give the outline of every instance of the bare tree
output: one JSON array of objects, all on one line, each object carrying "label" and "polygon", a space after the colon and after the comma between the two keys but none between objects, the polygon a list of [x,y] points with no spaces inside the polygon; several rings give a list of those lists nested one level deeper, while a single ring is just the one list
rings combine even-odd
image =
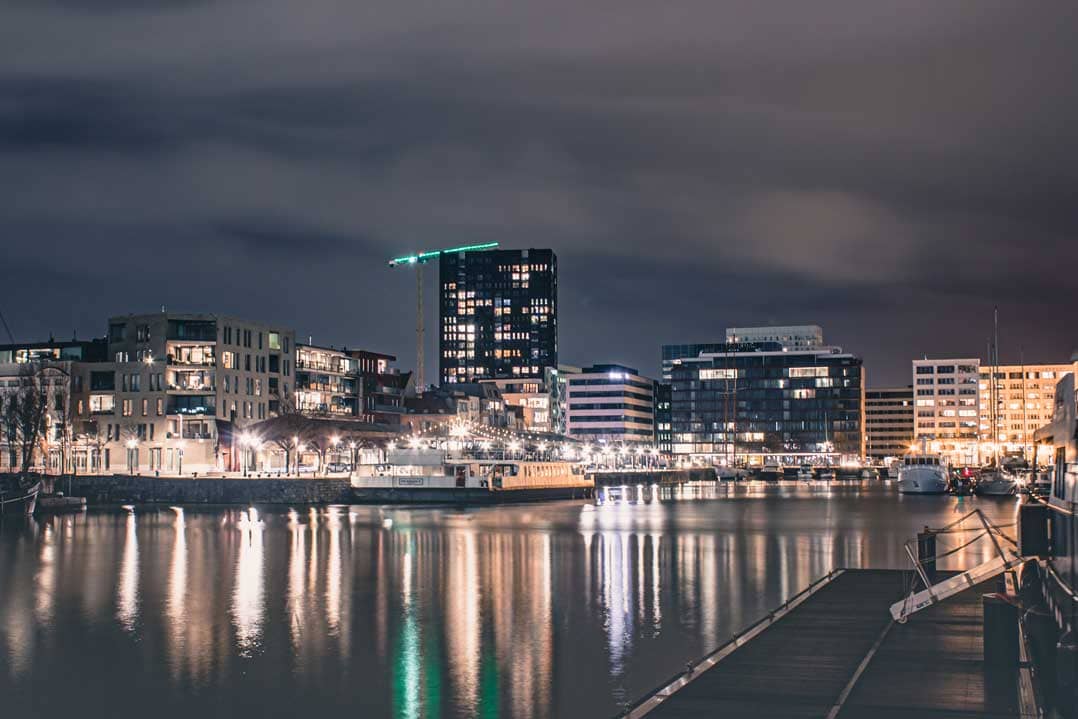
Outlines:
[{"label": "bare tree", "polygon": [[40,368],[28,363],[19,370],[19,388],[16,396],[15,421],[17,428],[17,443],[19,448],[21,472],[28,472],[32,466],[35,450],[43,439],[46,428],[46,420],[48,409],[48,395],[44,385],[44,379],[41,375]]},{"label": "bare tree", "polygon": [[[42,387],[51,406],[52,427],[60,450],[60,474],[65,474],[69,467],[74,468],[73,448],[74,432],[71,399],[70,374],[61,367],[53,365],[43,365],[40,372]],[[47,388],[47,376],[53,377],[51,390]]]}]

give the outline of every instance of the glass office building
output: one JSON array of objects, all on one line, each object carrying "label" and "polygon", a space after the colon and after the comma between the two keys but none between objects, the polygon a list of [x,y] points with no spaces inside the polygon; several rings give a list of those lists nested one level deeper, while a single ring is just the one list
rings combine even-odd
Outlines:
[{"label": "glass office building", "polygon": [[864,455],[864,376],[862,359],[833,347],[796,350],[785,349],[778,343],[730,344],[720,351],[674,360],[671,369],[671,410],[672,454],[701,461],[774,460],[792,463],[807,457],[823,455],[857,457]]},{"label": "glass office building", "polygon": [[553,251],[548,249],[461,251],[440,256],[440,377],[443,384],[523,377],[543,379],[545,368],[558,366],[557,323],[557,259]]}]

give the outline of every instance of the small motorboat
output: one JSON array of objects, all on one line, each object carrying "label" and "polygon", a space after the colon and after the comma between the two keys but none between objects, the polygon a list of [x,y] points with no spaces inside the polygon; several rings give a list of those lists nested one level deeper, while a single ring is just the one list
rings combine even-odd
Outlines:
[{"label": "small motorboat", "polygon": [[835,469],[830,467],[826,467],[819,470],[818,478],[823,481],[832,481],[836,480],[837,476]]},{"label": "small motorboat", "polygon": [[1001,468],[993,467],[988,467],[981,470],[974,487],[974,492],[980,496],[1011,496],[1015,494],[1018,488],[1018,483],[1015,475]]},{"label": "small motorboat", "polygon": [[42,483],[40,479],[15,476],[0,477],[0,515],[14,515],[29,516],[33,514],[38,496],[42,487]]},{"label": "small motorboat", "polygon": [[814,467],[810,464],[802,464],[799,468],[797,474],[798,481],[813,481],[815,478]]},{"label": "small motorboat", "polygon": [[763,466],[759,473],[760,480],[769,481],[777,481],[783,479],[784,474],[782,466],[776,463],[768,463]]}]

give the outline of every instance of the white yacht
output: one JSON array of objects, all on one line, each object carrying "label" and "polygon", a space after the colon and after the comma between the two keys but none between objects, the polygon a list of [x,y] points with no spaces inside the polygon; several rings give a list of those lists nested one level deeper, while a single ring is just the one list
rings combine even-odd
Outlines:
[{"label": "white yacht", "polygon": [[917,454],[904,457],[899,467],[897,484],[899,493],[904,494],[943,494],[947,492],[949,484],[947,462],[938,455]]}]

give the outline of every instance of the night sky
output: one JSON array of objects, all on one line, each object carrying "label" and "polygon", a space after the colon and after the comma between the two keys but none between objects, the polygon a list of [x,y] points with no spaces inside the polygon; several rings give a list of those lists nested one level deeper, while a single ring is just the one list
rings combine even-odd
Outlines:
[{"label": "night sky", "polygon": [[[414,250],[492,240],[508,247],[551,247],[559,254],[561,360],[576,364],[623,362],[657,374],[661,342],[717,340],[727,325],[819,323],[829,340],[865,357],[870,385],[909,382],[909,360],[922,355],[983,355],[994,303],[1000,305],[1002,358],[1063,362],[1078,343],[1078,3],[959,1],[665,2],[650,0],[383,3],[354,0],[7,0],[0,9],[0,227],[3,239],[0,306],[18,340],[103,334],[108,314],[148,311],[215,311],[292,325],[305,340],[397,353],[406,368],[414,364],[414,277],[385,267],[386,258]],[[436,331],[428,333],[430,375],[434,377]]]}]

